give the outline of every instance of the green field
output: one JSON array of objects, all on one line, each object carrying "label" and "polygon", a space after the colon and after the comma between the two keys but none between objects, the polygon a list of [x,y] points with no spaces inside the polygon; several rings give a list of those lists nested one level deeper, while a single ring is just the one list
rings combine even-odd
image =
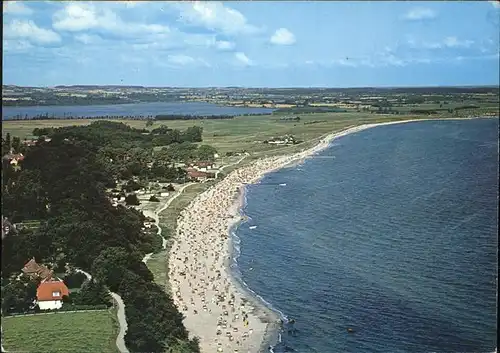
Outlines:
[{"label": "green field", "polygon": [[[301,140],[308,141],[330,132],[340,130],[349,126],[358,124],[421,118],[427,118],[427,116],[412,116],[408,115],[402,116],[371,114],[364,112],[354,112],[350,113],[326,113],[300,114],[301,122],[284,122],[276,121],[281,115],[243,116],[228,120],[212,120],[190,121],[181,120],[173,121],[155,122],[153,128],[163,125],[167,125],[172,128],[184,129],[193,125],[202,126],[204,130],[203,135],[204,144],[213,145],[222,155],[229,151],[235,151],[246,150],[252,152],[265,152],[276,148],[276,146],[262,144],[263,140],[290,134]],[[73,120],[42,120],[20,121],[2,121],[3,135],[8,132],[13,136],[17,136],[23,139],[32,137],[33,128],[50,127],[57,127],[73,125],[86,125],[96,120],[77,119]],[[119,120],[135,128],[145,128],[145,122],[136,120]],[[319,123],[309,124],[304,124],[313,121],[324,121]]]},{"label": "green field", "polygon": [[167,245],[167,249],[154,254],[147,263],[147,266],[153,275],[156,283],[165,288],[166,291],[169,291],[168,274],[168,262],[169,250],[173,241],[172,237],[174,234],[176,226],[176,222],[180,212],[200,193],[207,189],[212,183],[200,183],[188,186],[183,191],[160,215],[159,219],[162,230],[162,235],[168,239]]},{"label": "green field", "polygon": [[42,353],[51,352],[77,353],[98,352],[102,353],[113,352],[118,352],[116,345],[116,339],[118,328],[115,310],[105,310],[103,311],[81,312],[61,312],[53,314],[39,314],[31,316],[2,317],[2,343],[7,352],[26,352],[33,353],[38,352]]}]

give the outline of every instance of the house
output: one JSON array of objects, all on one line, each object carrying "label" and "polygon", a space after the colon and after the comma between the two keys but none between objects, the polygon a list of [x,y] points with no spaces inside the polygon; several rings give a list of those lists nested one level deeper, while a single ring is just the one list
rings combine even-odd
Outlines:
[{"label": "house", "polygon": [[169,196],[169,192],[161,192],[160,195],[161,197],[165,197]]},{"label": "house", "polygon": [[2,216],[2,239],[4,239],[11,231],[16,232],[17,229],[16,228],[7,218]]},{"label": "house", "polygon": [[46,278],[51,278],[53,274],[53,271],[49,270],[46,266],[40,265],[36,262],[34,256],[31,260],[26,263],[22,270],[23,273],[27,275],[31,278],[34,279],[39,278],[43,280],[48,279]]},{"label": "house", "polygon": [[37,304],[41,310],[60,309],[63,304],[63,296],[69,296],[69,291],[67,287],[62,280],[58,279],[48,278],[41,282],[37,289],[36,298],[37,296]]},{"label": "house", "polygon": [[188,169],[187,174],[191,179],[195,179],[198,181],[203,181],[209,178],[214,178],[215,176],[215,174],[213,173],[209,173],[202,171],[193,170],[189,170]]},{"label": "house", "polygon": [[212,162],[207,162],[204,161],[200,162],[196,162],[190,165],[195,169],[195,170],[205,172],[209,169],[214,169],[215,167],[214,163]]},{"label": "house", "polygon": [[10,154],[6,154],[3,158],[4,160],[8,160],[10,163],[10,164],[15,166],[16,165],[21,161],[24,159],[24,155],[20,153],[19,154],[9,153]]},{"label": "house", "polygon": [[37,141],[37,140],[32,139],[30,140],[25,140],[24,139],[23,144],[27,146],[32,146],[36,145]]}]

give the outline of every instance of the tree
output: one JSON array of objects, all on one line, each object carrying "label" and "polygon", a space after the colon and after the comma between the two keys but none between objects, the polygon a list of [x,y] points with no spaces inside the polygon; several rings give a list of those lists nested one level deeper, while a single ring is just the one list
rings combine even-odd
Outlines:
[{"label": "tree", "polygon": [[19,137],[15,136],[14,138],[13,136],[11,147],[14,151],[14,152],[19,153],[21,149],[21,141]]},{"label": "tree", "polygon": [[10,152],[11,146],[11,138],[10,133],[7,133],[4,140],[2,137],[2,155],[3,155]]},{"label": "tree", "polygon": [[13,313],[11,312],[21,313],[26,312],[34,306],[34,301],[36,297],[36,290],[40,281],[30,279],[30,278],[24,275],[18,280],[16,280],[2,287],[2,312],[7,313]]},{"label": "tree", "polygon": [[203,127],[194,126],[192,127],[188,127],[184,133],[183,135],[184,135],[183,141],[192,142],[200,142],[202,141],[202,137]]},{"label": "tree", "polygon": [[214,147],[207,145],[202,145],[197,149],[197,153],[199,160],[207,161],[212,162],[214,161],[214,156],[217,152],[217,151]]},{"label": "tree", "polygon": [[153,126],[154,122],[152,119],[147,119],[146,124],[145,123],[146,127],[148,127]]},{"label": "tree", "polygon": [[72,272],[67,275],[63,280],[67,287],[70,288],[77,288],[81,287],[84,282],[86,281],[86,275],[80,272]]},{"label": "tree", "polygon": [[126,206],[127,205],[140,205],[140,200],[139,202],[138,198],[136,194],[130,194],[125,197]]},{"label": "tree", "polygon": [[125,248],[119,247],[105,248],[94,261],[92,265],[92,272],[94,275],[95,280],[108,285],[112,291],[117,291],[123,276],[125,270],[126,270],[130,260],[130,256]]},{"label": "tree", "polygon": [[81,289],[78,293],[78,295],[71,295],[74,296],[73,302],[78,305],[100,305],[104,304],[111,307],[111,301],[112,299],[109,293],[106,289],[103,283],[93,279],[84,283]]}]

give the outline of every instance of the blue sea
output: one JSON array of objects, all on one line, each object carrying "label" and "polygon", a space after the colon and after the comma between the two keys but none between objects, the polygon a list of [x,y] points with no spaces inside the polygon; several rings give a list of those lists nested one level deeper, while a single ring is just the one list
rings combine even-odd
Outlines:
[{"label": "blue sea", "polygon": [[455,121],[427,121],[376,127],[339,138],[327,149],[301,164],[269,174],[258,184],[247,186],[247,201],[243,211],[250,219],[235,230],[240,252],[237,262],[243,281],[284,318],[295,319],[295,324],[284,324],[275,352],[325,353],[344,352],[396,353],[401,352],[494,352],[496,345],[496,310],[498,191],[498,118]]},{"label": "blue sea", "polygon": [[120,104],[102,105],[72,106],[42,106],[20,107],[2,107],[2,120],[9,120],[18,116],[31,118],[43,114],[47,114],[51,117],[65,118],[70,116],[77,117],[118,116],[143,116],[165,114],[194,115],[238,115],[251,114],[272,113],[275,109],[265,108],[257,108],[237,107],[219,106],[214,104],[201,102],[152,102],[150,103]]}]

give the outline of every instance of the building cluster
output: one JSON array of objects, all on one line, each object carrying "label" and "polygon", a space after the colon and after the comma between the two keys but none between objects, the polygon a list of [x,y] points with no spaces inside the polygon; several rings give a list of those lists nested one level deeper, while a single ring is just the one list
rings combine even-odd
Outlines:
[{"label": "building cluster", "polygon": [[69,289],[63,281],[55,276],[53,271],[43,265],[38,264],[34,257],[25,264],[21,272],[26,275],[31,279],[39,279],[41,281],[37,288],[36,295],[36,299],[33,303],[33,309],[37,304],[41,311],[42,310],[48,310],[61,309],[63,305],[63,297],[69,296]]},{"label": "building cluster", "polygon": [[190,163],[186,169],[185,169],[189,178],[198,181],[203,181],[214,178],[217,176],[219,169],[214,162],[199,161],[199,162]]},{"label": "building cluster", "polygon": [[297,140],[291,135],[284,135],[286,136],[278,137],[274,137],[270,139],[262,141],[266,144],[285,145],[292,145],[297,143]]}]

